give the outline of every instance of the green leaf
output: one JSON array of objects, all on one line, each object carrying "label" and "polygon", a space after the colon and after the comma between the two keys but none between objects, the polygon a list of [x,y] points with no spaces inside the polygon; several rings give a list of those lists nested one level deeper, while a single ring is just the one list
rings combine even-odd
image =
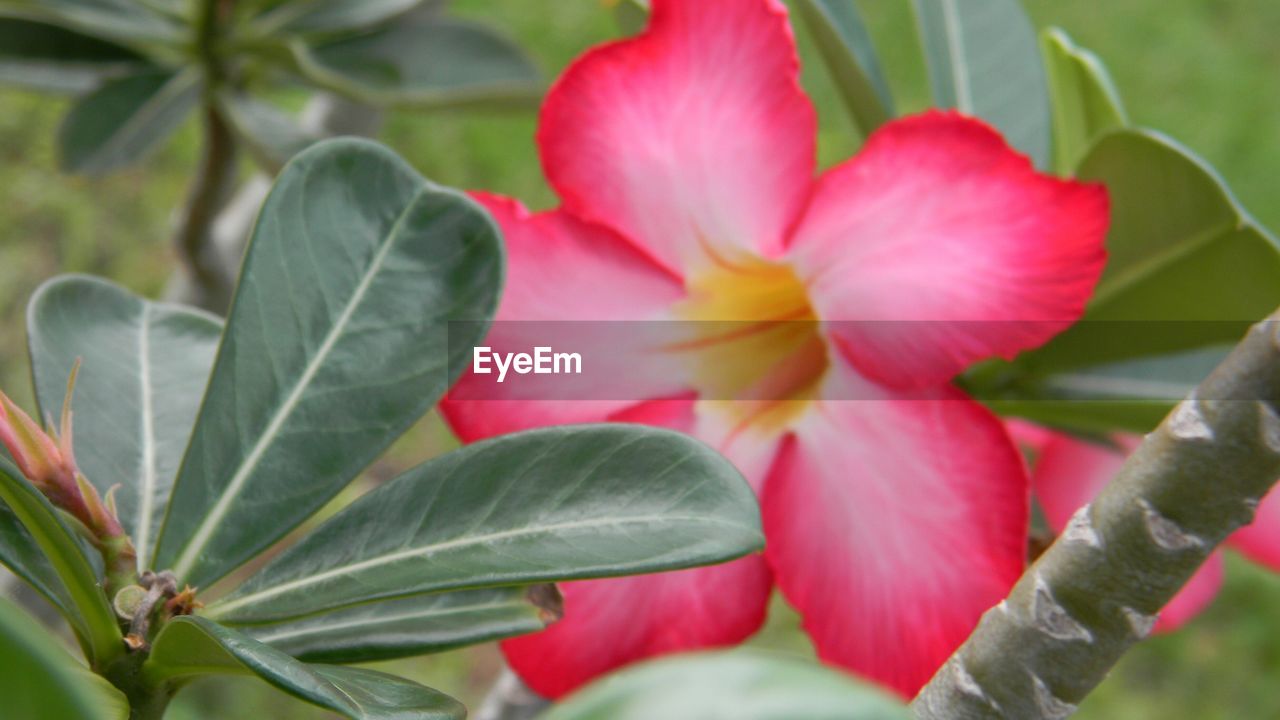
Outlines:
[{"label": "green leaf", "polygon": [[622,32],[627,35],[637,34],[647,26],[649,14],[649,0],[613,0],[615,21]]},{"label": "green leaf", "polygon": [[135,71],[148,63],[145,59],[130,49],[90,36],[50,24],[19,19],[0,18],[0,83],[15,84],[39,90],[78,93],[90,90],[107,78]]},{"label": "green leaf", "polygon": [[539,73],[521,49],[510,40],[483,25],[415,13],[394,23],[363,34],[314,44],[300,40],[290,44],[299,72],[315,85],[372,106],[428,108],[532,103],[539,98],[542,90]]},{"label": "green leaf", "polygon": [[323,138],[318,135],[307,132],[288,115],[269,104],[240,93],[221,93],[218,98],[219,108],[236,132],[243,140],[257,162],[270,173],[277,174],[291,158]]},{"label": "green leaf", "polygon": [[102,678],[93,673],[70,656],[38,622],[9,601],[0,597],[0,657],[4,658],[4,672],[0,674],[0,697],[4,697],[4,716],[24,720],[125,720],[129,715],[128,703],[123,695]]},{"label": "green leaf", "polygon": [[423,0],[293,0],[289,2],[275,2],[253,21],[255,30],[264,34],[314,33],[353,30],[380,23],[402,14],[420,5]]},{"label": "green leaf", "polygon": [[28,335],[36,392],[43,415],[57,416],[65,398],[68,377],[77,359],[83,360],[73,400],[77,462],[87,477],[103,494],[115,486],[120,519],[133,540],[140,560],[148,566],[176,472],[189,438],[210,371],[222,324],[212,315],[183,307],[147,301],[107,281],[81,276],[64,276],[45,283],[33,296],[28,308]]},{"label": "green leaf", "polygon": [[551,708],[540,720],[710,720],[715,719],[760,720],[906,720],[910,717],[905,704],[885,691],[813,662],[762,653],[740,651],[731,653],[705,653],[648,663],[606,677]]},{"label": "green leaf", "polygon": [[481,207],[461,193],[429,183],[392,152],[370,141],[344,139],[321,142],[294,159],[283,171],[259,214],[207,393],[178,476],[159,544],[156,566],[173,568],[184,582],[206,587],[275,542],[334,496],[440,398],[486,332],[501,288],[503,260],[498,230]]},{"label": "green leaf", "polygon": [[1221,343],[1235,343],[1251,323],[1265,316],[1280,303],[1280,251],[1275,240],[1241,208],[1211,168],[1193,154],[1166,137],[1146,130],[1119,130],[1101,137],[1079,166],[1078,177],[1107,184],[1113,220],[1106,244],[1110,260],[1083,320],[1040,349],[1018,359],[1019,365],[1030,374],[1042,375],[1150,355],[1166,354]]},{"label": "green leaf", "polygon": [[813,35],[818,50],[846,107],[865,137],[894,116],[893,100],[887,83],[884,77],[872,42],[853,0],[797,0],[792,4]]},{"label": "green leaf", "polygon": [[30,585],[69,620],[75,617],[74,603],[68,594],[55,569],[34,538],[6,503],[0,502],[0,563]]},{"label": "green leaf", "polygon": [[0,16],[13,17],[52,22],[86,34],[113,40],[176,43],[182,39],[184,29],[169,18],[134,0],[11,0],[0,3]]},{"label": "green leaf", "polygon": [[1043,424],[1081,432],[1108,433],[1120,430],[1139,433],[1149,432],[1216,367],[1231,349],[1229,344],[1177,353],[1102,364],[1043,375],[1019,375],[1017,365],[999,361],[977,367],[965,376],[965,387],[1002,415],[1015,415]]},{"label": "green leaf", "polygon": [[460,720],[466,715],[463,706],[443,693],[392,675],[363,669],[305,664],[278,650],[235,631],[200,617],[185,616],[176,618],[164,627],[156,639],[151,655],[143,669],[143,675],[153,682],[180,680],[211,674],[253,674],[284,692],[353,720]]},{"label": "green leaf", "polygon": [[73,611],[68,619],[87,656],[96,663],[104,663],[122,654],[124,646],[122,637],[113,612],[101,587],[100,572],[88,558],[71,530],[64,524],[48,500],[5,461],[0,461],[0,498],[20,521],[56,572],[65,592],[56,593]]},{"label": "green leaf", "polygon": [[1011,145],[1031,157],[1039,168],[1049,166],[1051,124],[1047,86],[1035,29],[1017,0],[913,0],[936,102],[939,106],[958,108],[961,112],[983,118],[1001,131]]},{"label": "green leaf", "polygon": [[649,427],[612,424],[547,428],[476,443],[419,466],[357,500],[265,566],[229,596],[212,604],[210,616],[242,622],[259,622],[305,615],[352,604],[425,592],[655,572],[725,561],[762,548],[759,512],[752,492],[729,461],[686,435]]},{"label": "green leaf", "polygon": [[1052,101],[1054,140],[1054,168],[1060,175],[1074,174],[1078,163],[1097,137],[1110,130],[1128,126],[1128,119],[1118,92],[1104,64],[1092,53],[1075,45],[1067,34],[1058,28],[1051,28],[1042,33],[1042,44]]},{"label": "green leaf", "polygon": [[537,585],[528,587],[499,588],[420,595],[359,605],[340,610],[273,624],[243,626],[238,629],[293,656],[310,662],[355,663],[414,656],[543,630],[561,614],[560,599],[552,585]]},{"label": "green leaf", "polygon": [[75,104],[59,129],[60,166],[66,171],[89,174],[103,174],[139,161],[171,136],[196,105],[199,94],[199,74],[193,69],[176,74],[160,71],[148,71],[111,81]]}]

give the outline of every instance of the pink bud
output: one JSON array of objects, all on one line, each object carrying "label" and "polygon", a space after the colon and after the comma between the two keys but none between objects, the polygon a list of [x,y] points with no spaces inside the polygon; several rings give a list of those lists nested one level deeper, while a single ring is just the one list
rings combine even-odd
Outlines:
[{"label": "pink bud", "polygon": [[0,391],[0,439],[13,457],[23,474],[35,484],[42,487],[74,487],[76,470],[74,459],[59,447],[59,443],[45,432],[5,394]]}]

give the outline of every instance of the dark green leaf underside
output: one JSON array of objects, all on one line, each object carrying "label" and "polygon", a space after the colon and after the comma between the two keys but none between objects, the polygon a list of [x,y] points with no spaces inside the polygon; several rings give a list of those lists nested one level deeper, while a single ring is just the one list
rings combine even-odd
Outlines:
[{"label": "dark green leaf underside", "polygon": [[172,135],[195,107],[199,93],[199,75],[192,70],[176,74],[163,71],[147,71],[110,81],[76,103],[63,121],[58,134],[61,167],[66,171],[94,175],[116,170],[143,159]]},{"label": "dark green leaf underside", "polygon": [[538,593],[551,594],[550,586],[535,586],[438,593],[370,603],[290,621],[261,625],[245,625],[237,629],[308,662],[345,663],[365,662],[420,655],[542,630],[556,615],[556,607],[538,607],[546,602]]},{"label": "dark green leaf underside", "polygon": [[253,674],[281,690],[302,700],[355,720],[459,720],[466,715],[461,703],[440,692],[385,673],[355,668],[306,664],[240,633],[202,618],[187,616],[175,619],[164,628],[155,641],[151,656],[144,667],[143,674],[154,681],[175,680],[213,674]]}]

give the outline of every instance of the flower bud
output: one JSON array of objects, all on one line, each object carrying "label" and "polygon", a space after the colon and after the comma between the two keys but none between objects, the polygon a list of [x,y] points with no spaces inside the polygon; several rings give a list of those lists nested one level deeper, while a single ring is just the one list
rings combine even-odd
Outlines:
[{"label": "flower bud", "polygon": [[73,457],[61,447],[57,441],[43,430],[5,394],[0,391],[0,439],[13,457],[19,469],[26,477],[43,490],[59,487],[69,489],[75,486],[76,465]]}]

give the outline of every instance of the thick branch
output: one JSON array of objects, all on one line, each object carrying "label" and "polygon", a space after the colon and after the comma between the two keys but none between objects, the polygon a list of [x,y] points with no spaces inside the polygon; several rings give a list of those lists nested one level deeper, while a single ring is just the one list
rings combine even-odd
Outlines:
[{"label": "thick branch", "polygon": [[204,155],[174,242],[175,248],[181,261],[183,289],[175,299],[216,312],[224,312],[228,302],[233,279],[228,277],[229,272],[209,241],[214,220],[225,203],[235,178],[235,146],[229,128],[212,105],[205,108],[205,130]]},{"label": "thick branch", "polygon": [[922,691],[911,707],[919,720],[1058,719],[1067,717],[1130,647],[1149,633],[1159,612],[1221,541],[1252,519],[1260,501],[1280,475],[1280,312],[1258,325],[1189,398],[1183,401],[1146,440],[1094,502],[1077,513],[1061,536],[1025,573],[1006,600],[986,614],[974,633]]},{"label": "thick branch", "polygon": [[230,12],[231,4],[228,0],[203,0],[195,29],[194,45],[204,73],[205,88],[203,156],[174,240],[174,245],[183,266],[180,290],[170,292],[179,300],[217,312],[224,311],[230,298],[231,272],[221,260],[209,241],[214,220],[230,195],[236,178],[236,144],[232,132],[216,108],[214,97],[226,79],[226,71],[217,52],[221,28]]}]

